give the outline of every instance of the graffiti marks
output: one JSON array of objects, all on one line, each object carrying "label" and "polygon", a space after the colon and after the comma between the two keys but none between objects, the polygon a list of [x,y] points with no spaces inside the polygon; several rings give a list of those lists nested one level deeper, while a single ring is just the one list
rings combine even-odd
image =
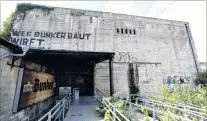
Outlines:
[{"label": "graffiti marks", "polygon": [[120,52],[118,53],[118,57],[117,61],[120,62],[136,62],[137,60],[137,58],[133,56],[132,56],[130,52]]}]

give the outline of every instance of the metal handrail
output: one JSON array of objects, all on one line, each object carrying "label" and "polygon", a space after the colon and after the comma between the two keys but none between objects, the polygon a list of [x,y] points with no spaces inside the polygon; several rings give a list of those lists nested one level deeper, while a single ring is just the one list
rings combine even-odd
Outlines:
[{"label": "metal handrail", "polygon": [[[194,112],[192,112],[188,110],[182,109],[172,106],[160,103],[152,102],[145,100],[146,101],[141,100],[144,102],[149,104],[149,105],[153,104],[154,105],[159,105],[169,108],[171,108],[179,110],[184,113],[190,115],[192,115],[201,119],[205,119],[205,117],[199,115]],[[203,115],[205,115],[204,113]]]},{"label": "metal handrail", "polygon": [[[154,108],[155,105],[153,104],[152,106],[154,107],[152,108],[145,106],[144,106],[147,110],[152,111],[152,115],[153,121],[157,120],[155,118],[156,115],[163,115],[163,112]],[[129,105],[129,111],[131,107],[132,109],[132,105],[133,105],[138,108],[140,107],[137,107],[137,105],[128,101],[127,102]],[[172,115],[168,117],[175,118],[178,120],[180,117],[176,115]],[[185,121],[192,121],[186,118],[181,118]],[[148,118],[152,118],[150,117],[148,116]],[[146,116],[146,118],[147,118],[147,117]]]},{"label": "metal handrail", "polygon": [[[177,106],[182,106],[186,108],[187,107],[191,108],[192,109],[196,109],[205,110],[205,107],[200,106],[191,104],[186,104],[180,103],[176,103]],[[159,98],[159,99],[163,97],[157,97],[155,98]],[[166,98],[169,99],[171,98]]]},{"label": "metal handrail", "polygon": [[71,97],[71,93],[70,91],[67,95],[66,93],[66,97],[65,95],[64,98],[59,102],[47,113],[38,120],[38,121],[42,121],[46,119],[47,117],[47,121],[51,121],[53,117],[54,118],[55,116],[55,120],[53,121],[56,121],[58,118],[59,120],[60,121],[61,115],[62,113],[62,117],[64,120],[65,114],[65,109],[70,109]]},{"label": "metal handrail", "polygon": [[94,97],[98,98],[96,97],[98,96],[99,99],[96,100],[100,100],[99,101],[101,100],[103,105],[105,105],[108,109],[110,112],[111,115],[112,113],[112,117],[110,114],[110,116],[112,119],[114,121],[118,120],[119,121],[124,121],[120,119],[120,117],[118,117],[118,115],[122,117],[121,118],[125,119],[123,120],[126,121],[131,121],[119,111],[115,108],[112,104],[105,96],[102,92],[97,89],[95,89],[96,94],[98,95]]},{"label": "metal handrail", "polygon": [[[189,110],[183,109],[173,106],[163,103],[158,102],[154,102],[149,100],[136,98],[136,104],[138,99],[146,104],[143,104],[149,108],[151,108],[149,106],[151,106],[152,104],[153,108],[152,108],[153,110],[155,105],[160,105],[165,107],[170,108],[176,109],[186,114],[191,115],[203,120],[206,120],[206,118],[202,116],[199,115],[198,112],[193,111]],[[205,113],[201,113],[201,112],[199,113],[205,115]],[[146,105],[150,105],[148,106]]]},{"label": "metal handrail", "polygon": [[[197,106],[199,105],[188,104],[178,103],[174,103],[178,106],[187,107],[194,109],[206,110],[205,109],[205,107]],[[152,99],[148,98],[147,98],[138,94],[129,94],[132,96],[136,96],[150,100]],[[154,98],[159,98],[159,99],[163,97],[156,97]],[[128,94],[123,94],[126,95],[130,95]],[[158,100],[153,100],[156,101]],[[168,99],[170,99],[169,97]],[[162,102],[161,100],[160,102]],[[166,103],[166,102],[165,101],[165,103]],[[172,105],[173,105],[173,104],[172,103]]]},{"label": "metal handrail", "polygon": [[192,112],[194,111],[190,110],[191,109],[197,110],[201,112],[205,113],[205,111],[206,111],[204,107],[199,107],[187,105],[182,104],[178,103],[173,104],[160,101],[154,100],[147,98],[141,96],[136,94],[121,94],[124,95],[129,95],[131,100],[131,97],[135,99],[134,97],[138,98],[136,97],[138,97],[142,99],[149,100],[153,102],[162,103],[166,105],[176,106],[181,108],[182,107],[184,109],[189,109],[189,111],[193,111]]},{"label": "metal handrail", "polygon": [[[146,102],[147,102],[147,101],[152,103],[152,102],[158,105],[161,105],[173,108],[178,109],[184,111],[186,111],[190,113],[193,113],[205,115],[205,109],[202,109],[190,107],[186,108],[188,107],[186,106],[176,104],[172,104],[160,101],[153,100],[143,99],[139,99]],[[189,110],[191,109],[195,109],[198,111]]]},{"label": "metal handrail", "polygon": [[127,116],[125,116],[119,111],[109,102],[107,98],[103,97],[103,102],[109,110],[113,115],[114,116],[112,116],[115,121],[116,119],[120,121],[124,121],[120,119],[117,115],[117,114],[121,116],[125,121],[131,121],[125,117]]},{"label": "metal handrail", "polygon": [[[144,98],[139,95],[135,94],[123,94],[121,95],[125,95],[129,96],[128,99],[129,97],[130,106],[131,108],[131,98],[135,100],[136,100],[136,105],[138,100],[143,102],[146,103],[141,105],[143,105],[148,109],[153,111],[157,109],[154,109],[155,104],[156,105],[160,105],[168,108],[173,108],[178,110],[186,114],[191,115],[203,120],[207,120],[207,118],[206,118],[203,116],[200,115],[204,115],[206,114],[201,111],[205,111],[206,110],[195,108],[197,107],[190,107],[198,110],[201,112],[192,111],[193,110],[188,110],[188,108],[186,108],[187,106],[186,107],[182,105],[174,104],[178,106],[178,107],[171,105],[168,103],[163,102],[154,100],[149,100],[151,99]],[[173,117],[177,118],[179,117],[175,115]],[[187,120],[188,120],[190,119],[184,118],[182,119]],[[183,106],[183,108],[179,108],[179,106]],[[150,106],[154,106],[152,108],[148,107]],[[147,107],[145,106],[150,105]],[[158,113],[158,110],[157,111]]]}]

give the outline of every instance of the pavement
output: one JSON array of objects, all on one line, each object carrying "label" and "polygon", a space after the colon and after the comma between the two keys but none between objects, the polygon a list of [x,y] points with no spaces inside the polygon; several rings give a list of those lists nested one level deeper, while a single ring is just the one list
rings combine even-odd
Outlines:
[{"label": "pavement", "polygon": [[94,96],[82,96],[78,99],[80,100],[73,100],[72,105],[71,103],[71,107],[70,109],[66,115],[66,118],[65,116],[64,121],[104,121],[104,117],[101,117],[97,115],[96,110],[97,105],[95,100]]}]

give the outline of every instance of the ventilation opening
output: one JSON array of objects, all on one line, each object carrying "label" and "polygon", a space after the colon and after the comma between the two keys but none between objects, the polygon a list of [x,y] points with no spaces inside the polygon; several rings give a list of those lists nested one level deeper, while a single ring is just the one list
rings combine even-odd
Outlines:
[{"label": "ventilation opening", "polygon": [[123,29],[121,29],[121,33],[123,34]]},{"label": "ventilation opening", "polygon": [[117,28],[117,33],[119,33],[119,28]]},{"label": "ventilation opening", "polygon": [[131,28],[129,31],[130,34],[132,34]]},{"label": "ventilation opening", "polygon": [[128,30],[126,29],[125,28],[125,33],[128,34]]},{"label": "ventilation opening", "polygon": [[135,32],[137,31],[133,30],[134,31],[134,35],[137,33]]}]

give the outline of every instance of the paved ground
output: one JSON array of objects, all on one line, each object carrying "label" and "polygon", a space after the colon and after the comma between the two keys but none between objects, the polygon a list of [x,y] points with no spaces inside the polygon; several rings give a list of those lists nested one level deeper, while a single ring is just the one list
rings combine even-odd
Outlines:
[{"label": "paved ground", "polygon": [[64,120],[65,121],[104,121],[103,118],[104,117],[100,117],[96,114],[96,110],[95,112],[97,106],[95,100],[96,99],[92,96],[81,96],[79,100],[75,100],[72,102],[70,111],[68,112]]}]

